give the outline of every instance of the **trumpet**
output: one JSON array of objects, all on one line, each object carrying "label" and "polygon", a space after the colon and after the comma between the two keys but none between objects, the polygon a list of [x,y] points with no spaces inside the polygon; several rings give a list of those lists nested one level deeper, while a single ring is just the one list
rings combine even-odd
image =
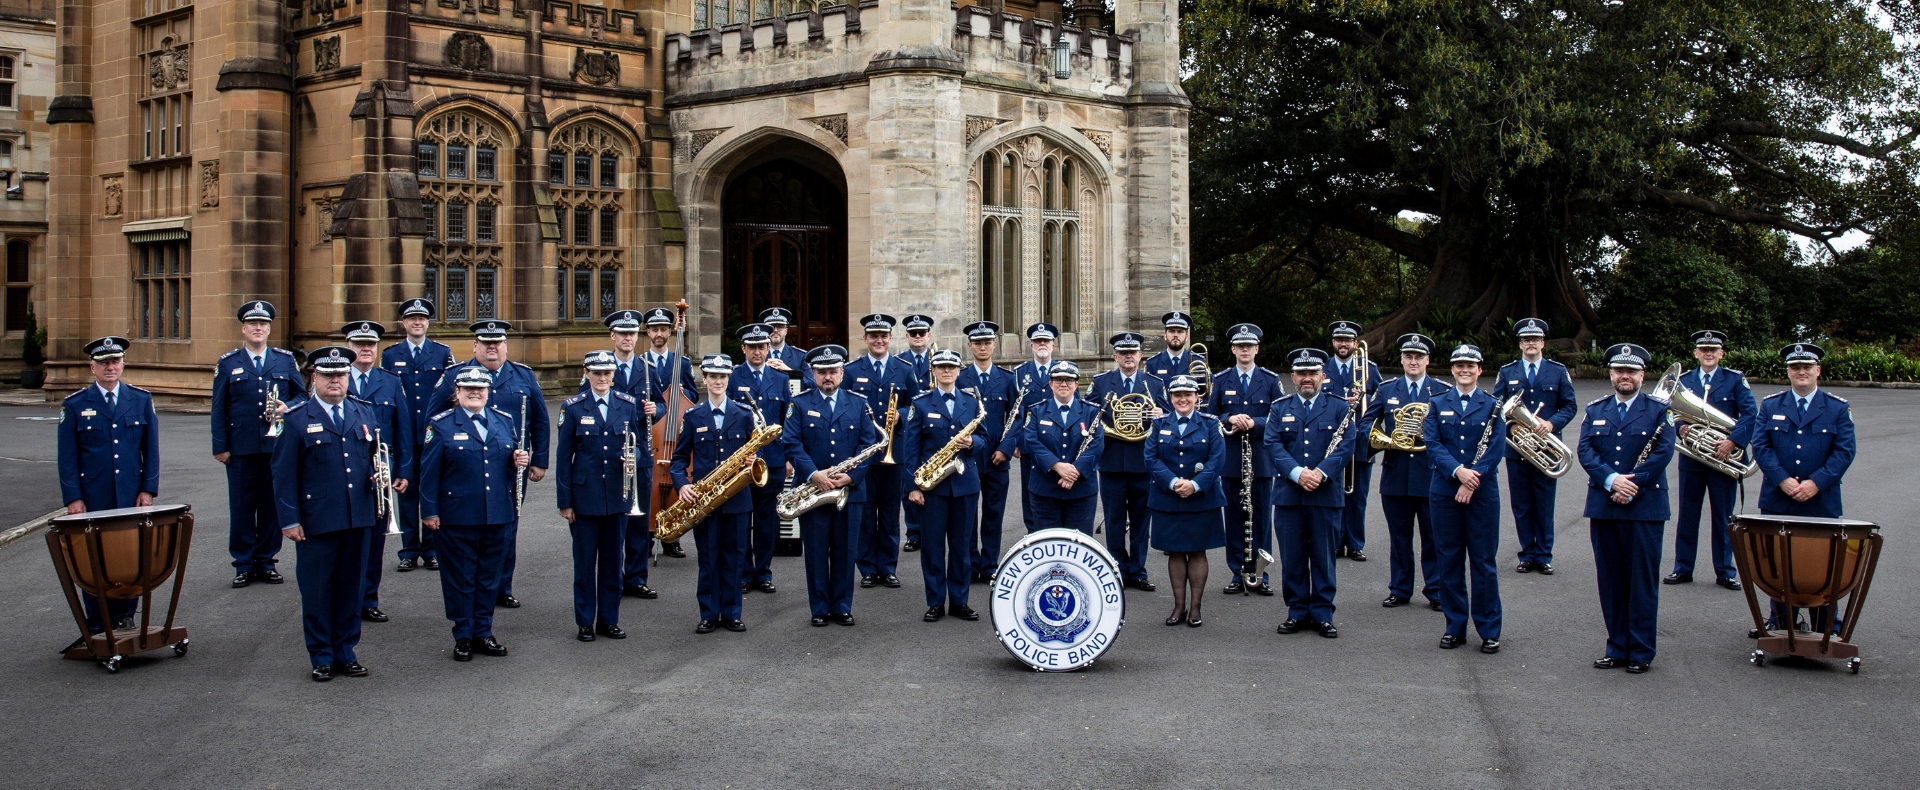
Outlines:
[{"label": "trumpet", "polygon": [[390,449],[382,440],[380,429],[374,429],[375,450],[372,460],[373,478],[376,494],[376,514],[385,518],[385,535],[392,536],[403,534],[397,515],[400,510],[392,474],[392,465]]},{"label": "trumpet", "polygon": [[1544,434],[1537,433],[1535,428],[1543,422],[1521,402],[1521,395],[1517,394],[1508,398],[1499,410],[1499,417],[1508,424],[1509,444],[1525,459],[1543,473],[1552,478],[1560,478],[1570,471],[1572,452],[1560,438],[1550,433]]},{"label": "trumpet", "polygon": [[631,500],[630,508],[626,515],[630,517],[643,517],[647,514],[641,507],[637,494],[640,490],[638,473],[639,467],[637,452],[638,443],[635,433],[629,430],[623,430],[622,479],[622,496]]},{"label": "trumpet", "polygon": [[282,413],[285,405],[277,396],[278,382],[269,381],[267,387],[263,418],[269,425],[265,435],[270,438],[282,435],[284,427],[284,418]]},{"label": "trumpet", "polygon": [[897,402],[898,398],[898,390],[890,388],[884,428],[883,432],[887,440],[887,447],[886,452],[880,463],[887,465],[892,465],[896,464],[893,454],[893,441],[898,420]]},{"label": "trumpet", "polygon": [[1404,405],[1390,412],[1395,425],[1390,433],[1382,431],[1377,421],[1369,435],[1369,444],[1374,449],[1391,449],[1403,452],[1423,452],[1428,448],[1422,443],[1423,437],[1422,430],[1424,421],[1432,408],[1428,402],[1421,401]]}]

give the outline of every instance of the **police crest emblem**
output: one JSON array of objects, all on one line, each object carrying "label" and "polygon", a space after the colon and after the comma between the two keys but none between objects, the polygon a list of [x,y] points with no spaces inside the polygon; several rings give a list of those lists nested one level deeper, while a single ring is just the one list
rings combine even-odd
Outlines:
[{"label": "police crest emblem", "polygon": [[995,575],[991,611],[997,635],[1004,647],[1019,660],[1038,671],[1069,671],[1087,667],[1111,645],[1124,621],[1123,581],[1116,561],[1101,543],[1075,530],[1049,529],[1030,534],[1010,549]]}]

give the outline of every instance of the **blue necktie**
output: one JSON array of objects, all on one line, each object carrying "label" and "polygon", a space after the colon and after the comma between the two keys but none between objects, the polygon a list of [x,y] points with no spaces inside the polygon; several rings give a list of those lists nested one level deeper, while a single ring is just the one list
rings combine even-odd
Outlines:
[{"label": "blue necktie", "polygon": [[1624,424],[1628,410],[1629,402],[1617,402],[1617,419]]},{"label": "blue necktie", "polygon": [[1180,417],[1177,421],[1179,435],[1183,437],[1187,431],[1189,422],[1189,417]]},{"label": "blue necktie", "polygon": [[1808,405],[1808,397],[1800,397],[1797,399],[1800,416],[1804,417],[1806,413]]},{"label": "blue necktie", "polygon": [[106,397],[107,411],[110,417],[116,408],[116,396],[115,392],[107,392]]},{"label": "blue necktie", "polygon": [[338,404],[331,407],[332,418],[335,428],[344,432],[343,418],[341,412],[341,408]]},{"label": "blue necktie", "polygon": [[1527,365],[1528,376],[1527,377],[1528,385],[1531,389],[1535,382],[1537,371],[1536,363],[1529,362]]},{"label": "blue necktie", "polygon": [[487,440],[488,436],[488,432],[486,428],[486,415],[484,411],[478,414],[469,413],[475,432],[479,435],[480,441],[484,444]]}]

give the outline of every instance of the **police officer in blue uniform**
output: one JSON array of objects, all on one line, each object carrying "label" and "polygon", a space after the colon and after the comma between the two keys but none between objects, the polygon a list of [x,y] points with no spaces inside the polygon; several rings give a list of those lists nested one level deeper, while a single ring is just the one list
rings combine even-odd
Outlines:
[{"label": "police officer in blue uniform", "polygon": [[[562,402],[555,461],[556,502],[560,516],[568,522],[572,540],[574,609],[579,641],[593,642],[597,635],[621,640],[627,636],[619,625],[619,608],[622,595],[622,549],[634,524],[645,525],[645,518],[627,516],[634,502],[649,497],[653,465],[648,421],[636,397],[615,387],[615,378],[620,366],[613,351],[592,351],[582,360],[589,389]],[[635,480],[626,477],[624,456],[630,440],[634,449]]]},{"label": "police officer in blue uniform", "polygon": [[[1370,453],[1365,448],[1364,425],[1356,414],[1356,451],[1351,454],[1341,480],[1345,500],[1341,512],[1341,541],[1335,556],[1363,562],[1368,559],[1364,551],[1367,502],[1372,488],[1373,466]],[[1352,321],[1338,320],[1329,325],[1334,354],[1325,367],[1325,391],[1350,400],[1360,397],[1362,385],[1370,403],[1376,397],[1382,380],[1378,365],[1357,355],[1360,324]]]},{"label": "police officer in blue uniform", "polygon": [[1270,409],[1260,452],[1270,458],[1279,476],[1273,496],[1274,514],[1282,572],[1282,592],[1289,614],[1276,631],[1289,635],[1305,628],[1329,638],[1339,637],[1333,618],[1336,588],[1335,553],[1342,540],[1341,512],[1346,498],[1340,479],[1355,445],[1357,419],[1345,398],[1324,388],[1325,352],[1306,347],[1288,353],[1296,395],[1277,400]]},{"label": "police officer in blue uniform", "polygon": [[1021,452],[1033,462],[1033,472],[1022,484],[1033,493],[1035,529],[1068,528],[1092,535],[1098,482],[1099,459],[1104,449],[1099,406],[1078,397],[1078,366],[1067,360],[1054,361],[1049,373],[1051,397],[1029,411],[1022,431]]},{"label": "police officer in blue uniform", "polygon": [[[726,354],[708,354],[702,359],[701,368],[706,386],[705,398],[685,413],[685,425],[673,454],[670,473],[681,501],[691,504],[695,499],[693,486],[745,445],[756,427],[753,407],[731,400],[727,389],[735,366]],[[693,528],[698,564],[697,598],[701,617],[694,632],[702,634],[711,633],[717,627],[743,632],[741,579],[753,506],[751,496],[741,491]]]},{"label": "police officer in blue uniform", "polygon": [[[1692,582],[1697,549],[1703,496],[1708,502],[1711,559],[1718,585],[1731,590],[1741,590],[1727,532],[1741,482],[1683,454],[1678,457],[1678,515],[1675,525],[1675,550],[1673,570],[1662,583],[1679,584]],[[1760,424],[1756,417],[1758,403],[1741,371],[1720,367],[1727,338],[1723,331],[1700,330],[1691,335],[1699,367],[1679,377],[1681,385],[1736,422],[1727,438],[1716,447],[1716,456],[1724,460],[1751,443]],[[1676,424],[1678,437],[1684,438],[1694,426]]]},{"label": "police officer in blue uniform", "polygon": [[475,652],[498,657],[509,652],[493,634],[493,621],[508,544],[508,527],[519,518],[511,480],[520,466],[531,462],[531,453],[515,449],[515,421],[505,410],[487,405],[493,377],[481,366],[465,366],[452,374],[457,400],[455,407],[432,415],[424,437],[424,452],[419,464],[422,524],[437,533],[435,541],[442,559],[441,584],[447,619],[453,622],[454,661],[470,662]]},{"label": "police officer in blue uniform", "polygon": [[1192,322],[1191,315],[1182,311],[1171,311],[1162,315],[1164,349],[1147,360],[1143,366],[1146,371],[1165,382],[1170,382],[1173,376],[1190,375],[1191,365],[1195,358],[1194,352],[1188,348]]},{"label": "police officer in blue uniform", "polygon": [[[1575,395],[1567,369],[1559,362],[1543,358],[1548,324],[1540,318],[1524,318],[1513,325],[1522,357],[1505,365],[1498,372],[1491,396],[1500,404],[1519,394],[1522,404],[1539,418],[1539,433],[1556,437],[1576,415]],[[1536,468],[1510,445],[1505,453],[1511,510],[1520,544],[1517,572],[1553,574],[1554,504],[1558,481]]]},{"label": "police officer in blue uniform", "polygon": [[[743,573],[743,591],[775,592],[771,563],[781,524],[775,510],[778,498],[786,484],[788,461],[783,442],[774,442],[759,451],[758,456],[766,462],[768,471],[765,485],[750,488],[753,509],[748,538],[748,564]],[[733,369],[728,390],[730,399],[759,409],[764,420],[771,424],[784,424],[791,399],[788,376],[770,366],[770,328],[763,324],[748,324],[738,330],[744,362]]]},{"label": "police officer in blue uniform", "polygon": [[796,319],[792,311],[782,307],[771,307],[761,311],[758,317],[759,322],[769,327],[771,338],[768,364],[791,377],[797,376],[801,382],[800,391],[814,387],[814,375],[807,363],[807,350],[788,343],[787,336]]},{"label": "police officer in blue uniform", "polygon": [[[676,319],[674,310],[659,307],[646,310],[643,317],[649,347],[644,356],[647,365],[643,372],[643,381],[647,396],[643,400],[661,405],[654,407],[653,419],[678,419],[681,415],[661,408],[666,402],[671,382],[677,377],[689,403],[697,403],[702,397],[703,388],[695,381],[690,359],[670,348],[675,333]],[[647,551],[635,552],[630,549],[626,561],[626,594],[643,598],[657,598],[646,585],[645,564]],[[687,556],[679,541],[661,543],[663,556],[679,558]]]},{"label": "police officer in blue uniform", "polygon": [[[1125,584],[1150,593],[1156,589],[1145,566],[1149,532],[1148,490],[1151,484],[1140,441],[1122,441],[1108,433],[1099,466],[1100,495],[1104,513],[1107,546],[1120,564]],[[1110,337],[1116,368],[1094,377],[1089,400],[1102,408],[1102,419],[1111,425],[1115,401],[1127,395],[1145,395],[1152,403],[1145,416],[1149,422],[1163,415],[1166,398],[1163,381],[1139,368],[1144,337],[1135,332],[1123,332]]]},{"label": "police officer in blue uniform", "polygon": [[[377,432],[376,439],[388,447],[395,493],[406,493],[415,477],[413,437],[416,433],[403,382],[399,376],[375,365],[378,343],[386,328],[375,321],[356,321],[346,324],[341,330],[354,354],[353,366],[347,373],[348,397],[373,408],[376,419],[373,426]],[[370,531],[364,568],[365,587],[361,618],[370,622],[386,622],[390,619],[379,607],[379,592],[386,539],[384,528]]]},{"label": "police officer in blue uniform", "polygon": [[357,660],[354,649],[361,636],[361,617],[369,539],[377,523],[372,462],[376,428],[384,423],[374,408],[349,396],[348,376],[356,352],[340,345],[317,349],[309,356],[315,390],[311,399],[291,403],[284,417],[285,432],[271,455],[271,487],[284,537],[295,542],[304,634],[314,682],[330,681],[336,669],[349,677],[367,676],[369,670]]},{"label": "police officer in blue uniform", "polygon": [[873,459],[838,473],[827,472],[880,440],[872,409],[865,399],[842,388],[847,349],[829,343],[812,349],[806,356],[815,386],[796,397],[783,428],[782,441],[797,478],[809,481],[823,492],[846,489],[845,507],[822,506],[799,515],[812,627],[823,627],[831,620],[847,627],[855,624],[851,611],[854,566],[859,530],[867,497],[865,482]]},{"label": "police officer in blue uniform", "polygon": [[[635,399],[644,417],[657,422],[664,413],[652,397],[648,363],[635,351],[641,329],[641,314],[634,310],[616,310],[604,318],[614,348],[610,352],[615,364],[610,385],[612,391],[626,394]],[[651,552],[650,515],[625,516],[621,587],[624,595],[645,599],[656,599],[658,594],[647,585]],[[583,374],[578,395],[591,391],[590,372]],[[651,479],[653,462],[649,460],[647,475]],[[640,497],[645,500],[650,498],[650,493]]]},{"label": "police officer in blue uniform", "polygon": [[[453,365],[451,350],[445,345],[426,337],[430,322],[435,314],[433,303],[425,298],[412,298],[401,303],[399,322],[406,339],[382,351],[380,366],[399,377],[407,403],[412,433],[403,439],[408,445],[409,457],[417,461],[422,453],[422,439],[430,412],[427,408],[434,389],[447,368]],[[417,567],[438,571],[439,563],[432,542],[432,532],[421,528],[419,522],[419,491],[416,485],[400,492],[402,540],[397,572],[410,572]]]},{"label": "police officer in blue uniform", "polygon": [[[901,585],[896,573],[899,555],[901,506],[911,472],[900,464],[897,446],[894,465],[878,460],[867,473],[867,508],[863,513],[858,567],[862,575],[860,586],[867,588],[882,584],[893,589]],[[861,319],[868,352],[844,365],[845,389],[861,396],[873,407],[885,431],[888,403],[903,417],[917,393],[915,372],[911,364],[889,354],[893,328],[897,322],[891,315],[871,314]],[[897,426],[891,440],[897,442],[899,438]]]},{"label": "police officer in blue uniform", "polygon": [[1227,466],[1226,443],[1219,420],[1198,410],[1199,381],[1189,375],[1175,375],[1167,385],[1171,411],[1153,422],[1150,434],[1143,443],[1143,455],[1152,479],[1149,497],[1152,548],[1167,553],[1168,575],[1175,605],[1165,625],[1202,626],[1201,605],[1209,569],[1207,551],[1227,544],[1222,519],[1225,497],[1219,471]]},{"label": "police officer in blue uniform", "polygon": [[[1433,611],[1441,611],[1429,497],[1431,469],[1424,449],[1413,452],[1386,449],[1380,477],[1381,504],[1389,530],[1390,592],[1381,605],[1391,608],[1409,604],[1413,579],[1413,542],[1417,520],[1420,549],[1420,571],[1423,594]],[[1426,374],[1430,354],[1435,346],[1431,338],[1412,332],[1397,339],[1404,375],[1383,382],[1362,423],[1370,430],[1376,426],[1385,433],[1392,433],[1397,423],[1395,411],[1413,403],[1430,401],[1450,388]]]},{"label": "police officer in blue uniform", "polygon": [[[901,328],[905,331],[908,341],[908,348],[895,357],[912,365],[915,372],[915,392],[924,392],[932,387],[931,379],[930,358],[931,330],[935,319],[923,314],[910,314],[901,318]],[[910,501],[903,502],[903,520],[907,537],[901,548],[904,553],[918,551],[920,538],[919,519],[922,506]],[[908,485],[903,479],[902,490],[906,492]]]},{"label": "police officer in blue uniform", "polygon": [[[532,465],[525,472],[527,485],[542,480],[548,467],[551,429],[543,391],[529,366],[508,360],[507,336],[512,327],[506,320],[486,319],[472,323],[469,328],[474,334],[473,359],[449,368],[437,388],[430,408],[435,413],[453,407],[455,381],[460,370],[479,368],[490,374],[489,407],[501,410],[514,421],[513,439],[524,428]],[[520,602],[513,593],[518,523],[517,517],[506,526],[506,545],[500,580],[498,605],[508,608],[520,608]]]},{"label": "police officer in blue uniform", "polygon": [[1010,435],[1017,441],[1017,432],[1013,412],[1020,394],[1012,373],[992,363],[1001,328],[993,321],[977,321],[964,327],[973,363],[962,369],[957,380],[958,386],[975,396],[988,413],[976,435],[985,443],[986,461],[978,469],[981,489],[978,530],[970,550],[974,565],[971,580],[976,583],[989,583],[997,567],[1002,543],[1002,530],[1009,486],[1011,452],[1001,449]]},{"label": "police officer in blue uniform", "polygon": [[1450,356],[1454,389],[1433,398],[1422,432],[1432,473],[1429,488],[1432,529],[1439,570],[1440,599],[1447,626],[1438,646],[1450,650],[1464,644],[1469,617],[1482,641],[1480,652],[1498,653],[1502,628],[1502,608],[1498,590],[1499,504],[1498,463],[1505,453],[1507,437],[1499,413],[1500,402],[1477,386],[1484,359],[1481,349],[1471,344],[1455,347]]},{"label": "police officer in blue uniform", "polygon": [[958,440],[959,450],[952,461],[959,463],[960,469],[926,490],[913,483],[910,477],[978,417],[984,426],[983,405],[973,396],[955,385],[962,365],[959,353],[950,349],[943,349],[930,354],[931,388],[917,396],[902,428],[901,465],[909,479],[908,501],[923,507],[921,525],[927,540],[921,559],[928,608],[922,620],[934,623],[948,613],[963,620],[978,620],[979,614],[967,604],[974,564],[971,556],[980,490],[979,470],[988,459],[987,442],[976,432]]},{"label": "police officer in blue uniform", "polygon": [[[150,393],[121,381],[128,339],[112,335],[88,342],[83,350],[89,359],[93,384],[64,398],[57,434],[57,465],[62,499],[69,514],[151,505],[158,491],[159,466],[157,418]],[[132,628],[137,599],[113,599],[107,606],[115,630]],[[82,594],[86,618],[92,634],[107,630],[95,595]]]},{"label": "police officer in blue uniform", "polygon": [[[1263,331],[1255,325],[1242,323],[1229,328],[1228,333],[1235,365],[1213,375],[1208,410],[1229,428],[1227,467],[1219,472],[1226,484],[1227,562],[1233,576],[1223,590],[1230,595],[1248,592],[1242,571],[1250,562],[1248,551],[1271,554],[1272,540],[1271,503],[1274,469],[1272,457],[1259,450],[1273,402],[1285,396],[1285,389],[1277,374],[1255,363]],[[1247,545],[1244,527],[1249,514],[1243,506],[1242,486],[1251,483],[1252,518],[1254,526],[1253,544]],[[1250,591],[1265,596],[1274,595],[1265,572]],[[1243,479],[1243,454],[1251,449],[1252,481]]]},{"label": "police officer in blue uniform", "polygon": [[[1824,350],[1811,342],[1786,345],[1780,352],[1786,365],[1790,388],[1766,397],[1758,406],[1752,452],[1763,478],[1758,504],[1762,514],[1837,518],[1844,516],[1841,483],[1857,451],[1855,427],[1847,401],[1818,387]],[[1839,630],[1842,625],[1829,606],[1814,610],[1810,630]],[[1775,603],[1770,628],[1784,628],[1786,616]]]},{"label": "police officer in blue uniform", "polygon": [[1589,480],[1584,516],[1591,520],[1591,534],[1601,606],[1608,633],[1606,653],[1592,664],[1601,670],[1621,667],[1633,674],[1646,672],[1654,658],[1658,616],[1659,570],[1665,521],[1671,517],[1665,471],[1674,454],[1674,432],[1665,405],[1643,396],[1645,368],[1652,357],[1642,346],[1617,343],[1606,350],[1614,393],[1587,403],[1577,453]]},{"label": "police officer in blue uniform", "polygon": [[1032,489],[1023,483],[1034,476],[1036,469],[1032,458],[1024,452],[1022,446],[1027,417],[1037,407],[1050,397],[1052,359],[1058,332],[1057,327],[1047,322],[1037,322],[1027,327],[1026,331],[1032,358],[1013,368],[1013,376],[1018,397],[1018,407],[1009,422],[1011,426],[1001,444],[1000,451],[1011,457],[1020,457],[1020,478],[1023,482],[1021,500],[1023,525],[1029,534],[1039,528],[1035,521]]},{"label": "police officer in blue uniform", "polygon": [[[651,403],[647,399],[647,372],[637,350],[638,341],[641,330],[641,314],[634,310],[616,310],[604,317],[602,322],[609,328],[609,339],[613,347],[609,353],[613,356],[616,366],[610,387],[615,391],[625,393],[641,401]],[[577,394],[590,391],[589,377],[583,374]],[[658,410],[648,410],[649,415]]]},{"label": "police officer in blue uniform", "polygon": [[238,589],[256,581],[279,585],[285,581],[275,568],[282,539],[275,508],[271,499],[270,460],[277,439],[267,434],[273,421],[266,415],[266,404],[270,394],[283,404],[305,398],[306,390],[291,351],[266,346],[276,311],[270,303],[256,300],[243,304],[237,313],[245,345],[222,356],[217,363],[212,388],[211,424],[213,457],[226,466],[230,521],[229,548],[235,570],[232,586]]}]

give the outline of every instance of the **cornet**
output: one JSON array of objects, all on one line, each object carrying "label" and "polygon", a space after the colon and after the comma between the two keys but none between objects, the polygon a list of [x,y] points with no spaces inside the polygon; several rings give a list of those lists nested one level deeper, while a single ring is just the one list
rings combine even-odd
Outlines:
[{"label": "cornet", "polygon": [[630,429],[624,432],[624,445],[622,457],[623,470],[622,475],[623,486],[622,490],[623,498],[630,498],[632,502],[627,517],[643,517],[647,514],[641,507],[636,493],[640,490],[638,478],[639,463],[637,457],[637,437]]}]

